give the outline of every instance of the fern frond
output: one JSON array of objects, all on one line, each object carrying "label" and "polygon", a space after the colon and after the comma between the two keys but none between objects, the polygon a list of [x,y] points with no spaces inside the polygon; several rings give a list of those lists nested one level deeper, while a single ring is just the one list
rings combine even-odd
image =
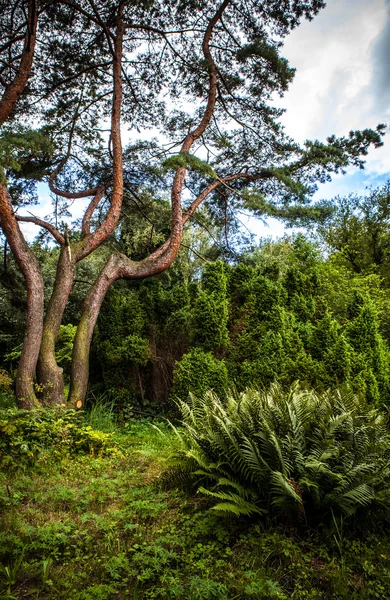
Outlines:
[{"label": "fern frond", "polygon": [[243,515],[267,511],[299,515],[304,511],[308,519],[326,518],[332,509],[348,516],[359,510],[376,508],[390,515],[390,438],[384,416],[348,390],[334,390],[321,393],[301,389],[297,382],[286,392],[276,383],[265,391],[249,389],[239,394],[234,391],[227,394],[226,400],[222,400],[210,391],[202,397],[189,396],[187,402],[179,401],[178,406],[182,415],[182,428],[171,426],[175,434],[175,447],[174,458],[177,462],[177,480],[188,478],[190,482],[198,481],[200,492],[216,499],[219,509]]},{"label": "fern frond", "polygon": [[303,501],[301,496],[297,492],[292,481],[288,479],[282,472],[275,471],[270,474],[270,481],[271,501],[272,505],[282,509],[286,509],[293,505],[303,506]]}]

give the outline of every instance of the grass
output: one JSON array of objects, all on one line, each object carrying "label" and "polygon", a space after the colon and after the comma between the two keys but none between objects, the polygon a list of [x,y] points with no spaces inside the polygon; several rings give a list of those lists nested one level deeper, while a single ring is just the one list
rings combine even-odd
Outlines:
[{"label": "grass", "polygon": [[303,599],[390,598],[390,542],[385,535],[360,538],[345,534],[339,524],[332,530],[319,533],[294,530],[264,522],[222,518],[209,509],[209,501],[177,490],[162,489],[161,479],[169,459],[169,447],[148,421],[130,425],[125,434],[115,431],[114,438],[120,456],[99,457],[82,456],[38,463],[35,469],[0,477],[0,599],[78,600],[145,599],[231,600],[281,598]]},{"label": "grass", "polygon": [[111,433],[116,430],[115,419],[114,402],[109,400],[105,394],[96,395],[92,393],[88,399],[90,402],[90,408],[86,414],[86,421],[92,428],[107,433]]}]

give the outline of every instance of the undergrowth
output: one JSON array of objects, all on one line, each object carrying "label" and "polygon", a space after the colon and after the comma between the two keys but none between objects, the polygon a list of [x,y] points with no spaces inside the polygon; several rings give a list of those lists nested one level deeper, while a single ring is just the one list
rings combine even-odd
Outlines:
[{"label": "undergrowth", "polygon": [[125,433],[117,429],[110,434],[110,443],[116,453],[66,452],[58,454],[55,445],[38,455],[32,465],[22,464],[19,469],[5,469],[0,476],[0,593],[1,599],[79,600],[144,599],[233,600],[278,598],[283,599],[325,599],[390,598],[390,542],[385,535],[368,535],[364,539],[344,529],[342,519],[338,518],[323,531],[302,530],[264,518],[225,518],[209,510],[212,504],[209,499],[175,490],[163,489],[160,482],[170,460],[175,435],[163,424],[158,425],[167,434],[164,440],[147,421],[129,423]]},{"label": "undergrowth", "polygon": [[286,390],[276,383],[265,390],[248,389],[241,393],[230,392],[223,400],[211,391],[198,398],[191,394],[187,402],[177,402],[182,416],[182,432],[172,426],[179,443],[171,476],[182,484],[194,484],[200,492],[216,500],[213,509],[238,515],[269,514],[292,523],[300,523],[316,527],[332,520],[334,515],[348,519],[388,521],[390,514],[390,438],[385,415],[349,389],[331,390],[319,393],[301,388],[298,383]]}]

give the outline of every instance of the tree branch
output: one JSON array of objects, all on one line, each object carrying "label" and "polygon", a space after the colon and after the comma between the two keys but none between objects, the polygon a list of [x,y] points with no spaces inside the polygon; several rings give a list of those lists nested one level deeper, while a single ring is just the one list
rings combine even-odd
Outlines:
[{"label": "tree branch", "polygon": [[[113,187],[110,208],[103,222],[95,232],[86,236],[76,251],[77,261],[85,257],[95,250],[104,241],[110,236],[118,222],[122,205],[123,197],[123,161],[121,135],[120,124],[121,118],[122,96],[122,67],[124,26],[122,18],[123,4],[121,4],[119,14],[117,18],[117,31],[114,43],[113,80],[113,85],[114,91],[111,118],[111,139],[113,150]],[[97,205],[93,200],[87,210],[91,209],[95,210]],[[95,200],[99,188],[94,190]],[[93,210],[88,218],[87,216],[87,226],[91,215]]]},{"label": "tree branch", "polygon": [[199,258],[203,261],[205,262],[209,262],[209,260],[204,257],[199,253],[191,247],[187,245],[182,242],[181,241],[181,246],[189,250],[193,253]]},{"label": "tree branch", "polygon": [[183,216],[183,224],[185,224],[199,206],[211,192],[217,189],[221,184],[231,190],[230,186],[227,186],[227,182],[233,181],[239,179],[245,179],[252,181],[262,179],[268,179],[274,176],[273,172],[269,170],[265,170],[256,174],[251,174],[245,171],[222,178],[219,178],[206,187],[190,205],[185,212]]},{"label": "tree branch", "polygon": [[56,240],[61,246],[65,244],[65,239],[53,225],[34,216],[28,217],[21,216],[19,215],[15,215],[17,221],[22,222],[28,223],[32,223],[49,231]]},{"label": "tree branch", "polygon": [[90,221],[94,212],[99,204],[104,195],[105,191],[105,187],[100,187],[91,201],[84,215],[82,222],[82,237],[86,237],[86,236],[90,235]]},{"label": "tree branch", "polygon": [[12,111],[16,103],[24,89],[31,72],[36,40],[36,34],[38,18],[37,0],[29,0],[28,4],[27,27],[21,61],[18,71],[13,80],[6,89],[0,102],[0,125],[4,123]]},{"label": "tree branch", "polygon": [[[180,154],[188,153],[195,141],[202,136],[208,125],[213,115],[215,106],[217,91],[217,69],[209,48],[211,38],[214,28],[222,16],[224,11],[231,0],[224,0],[210,21],[207,28],[203,39],[202,48],[203,54],[207,62],[209,70],[209,88],[206,108],[203,116],[198,126],[192,131],[188,133],[183,142],[181,147]],[[177,169],[172,187],[171,200],[172,213],[171,222],[171,234],[169,240],[169,244],[166,255],[166,260],[169,261],[171,256],[176,257],[180,243],[184,224],[181,204],[182,192],[187,171],[185,167],[181,167]]]}]

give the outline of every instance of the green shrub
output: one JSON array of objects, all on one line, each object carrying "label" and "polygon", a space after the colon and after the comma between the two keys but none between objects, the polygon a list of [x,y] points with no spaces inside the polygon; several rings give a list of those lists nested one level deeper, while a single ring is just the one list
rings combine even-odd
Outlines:
[{"label": "green shrub", "polygon": [[0,368],[0,410],[8,408],[15,406],[16,402],[13,392],[13,379],[6,370]]},{"label": "green shrub", "polygon": [[212,389],[219,395],[223,395],[229,384],[227,369],[224,361],[214,358],[210,352],[205,352],[199,348],[195,348],[183,356],[182,360],[178,363],[174,374],[172,392],[173,395],[182,399],[186,399],[190,393],[199,394],[205,393],[207,389]]},{"label": "green shrub", "polygon": [[282,514],[292,519],[312,523],[324,522],[339,514],[347,518],[358,512],[377,511],[388,515],[390,508],[390,439],[383,415],[365,403],[362,398],[349,391],[336,390],[318,394],[313,391],[305,391],[296,384],[286,393],[276,383],[266,391],[249,390],[238,395],[230,393],[224,403],[211,391],[200,397],[190,396],[189,402],[179,401],[185,433],[177,432],[181,443],[177,455],[178,465],[171,471],[172,476],[178,470],[190,481],[198,480],[199,491],[219,500],[213,509],[247,515],[257,513]]},{"label": "green shrub", "polygon": [[64,455],[84,453],[94,455],[110,454],[115,453],[110,434],[95,430],[84,421],[84,415],[73,410],[51,409],[45,408],[32,411],[14,409],[0,410],[0,467],[7,469],[30,466],[36,463],[44,451],[51,450],[57,458]]},{"label": "green shrub", "polygon": [[228,319],[227,280],[226,272],[227,268],[220,260],[213,263],[207,263],[204,267],[201,287],[198,291],[192,312],[192,339],[194,346],[201,347],[206,351],[219,350],[227,347],[229,342],[228,331],[227,327]]},{"label": "green shrub", "polygon": [[12,378],[6,370],[0,368],[0,391],[1,393],[5,393],[10,395],[12,394],[13,384],[13,380]]},{"label": "green shrub", "polygon": [[77,327],[70,324],[65,325],[61,325],[60,328],[57,340],[56,349],[56,360],[58,364],[63,368],[66,374],[70,374],[70,368],[72,359],[72,355],[74,340],[76,333]]},{"label": "green shrub", "polygon": [[192,340],[194,344],[208,350],[216,350],[224,348],[228,345],[228,337],[227,324],[228,318],[227,301],[219,298],[216,294],[209,294],[201,289],[198,292],[192,315],[193,321],[192,336]]}]

